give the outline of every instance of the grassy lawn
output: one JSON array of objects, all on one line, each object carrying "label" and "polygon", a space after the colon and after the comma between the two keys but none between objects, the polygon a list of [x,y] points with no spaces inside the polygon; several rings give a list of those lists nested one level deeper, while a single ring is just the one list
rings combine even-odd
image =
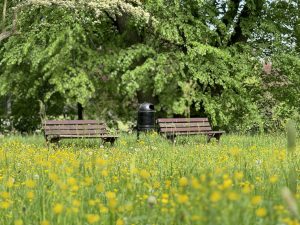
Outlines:
[{"label": "grassy lawn", "polygon": [[[114,146],[102,146],[98,140],[62,141],[59,147],[47,146],[42,136],[18,137],[7,137],[0,139],[0,224],[32,225],[67,224],[105,224],[122,225],[155,224],[159,225],[180,224],[204,224],[251,225],[299,224],[296,212],[290,211],[294,199],[286,193],[282,198],[282,191],[285,186],[295,187],[299,162],[299,148],[293,155],[287,153],[285,135],[244,136],[232,135],[223,136],[220,144],[215,143],[205,144],[205,137],[179,138],[175,145],[155,134],[151,134],[136,142],[135,135],[122,135]],[[295,198],[298,203],[300,195],[296,194]]]}]

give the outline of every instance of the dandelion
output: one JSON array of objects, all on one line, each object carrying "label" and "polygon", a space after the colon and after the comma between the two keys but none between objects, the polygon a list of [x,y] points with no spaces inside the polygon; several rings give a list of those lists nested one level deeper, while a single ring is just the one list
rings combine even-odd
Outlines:
[{"label": "dandelion", "polygon": [[179,185],[182,187],[184,187],[188,185],[188,179],[185,177],[183,177],[179,179]]},{"label": "dandelion", "polygon": [[14,221],[14,225],[23,225],[24,224],[22,220],[23,219],[18,219]]},{"label": "dandelion", "polygon": [[257,212],[255,212],[258,217],[265,217],[267,213],[267,210],[264,208],[259,208],[255,211]]},{"label": "dandelion", "polygon": [[102,184],[97,184],[96,187],[96,191],[99,192],[104,192],[104,185]]},{"label": "dandelion", "polygon": [[6,201],[2,201],[4,202],[0,202],[0,208],[3,209],[8,209],[10,206],[11,205],[10,202]]},{"label": "dandelion", "polygon": [[53,208],[53,212],[56,214],[59,214],[63,212],[64,208],[63,204],[58,203],[56,204],[55,204]]},{"label": "dandelion", "polygon": [[253,198],[252,196],[251,203],[253,205],[257,205],[261,203],[262,201],[262,197],[260,196],[254,196]]},{"label": "dandelion", "polygon": [[151,205],[151,207],[157,203],[156,197],[154,196],[149,196],[147,200],[147,201],[149,205],[150,207]]},{"label": "dandelion", "polygon": [[36,186],[36,182],[30,179],[31,180],[26,180],[25,182],[25,186],[29,188],[34,188]]},{"label": "dandelion", "polygon": [[178,195],[177,198],[178,202],[182,204],[186,204],[187,203],[189,199],[187,195],[185,194],[181,195]]},{"label": "dandelion", "polygon": [[212,193],[210,197],[210,201],[214,203],[215,203],[221,200],[221,193],[216,191]]},{"label": "dandelion", "polygon": [[269,180],[271,184],[273,184],[277,182],[278,180],[278,176],[276,175],[274,175],[270,177]]},{"label": "dandelion", "polygon": [[40,225],[50,225],[50,222],[48,220],[45,220],[41,221]]},{"label": "dandelion", "polygon": [[149,172],[145,170],[141,170],[140,172],[140,176],[144,179],[148,179],[150,177],[150,173]]},{"label": "dandelion", "polygon": [[10,196],[9,192],[1,192],[0,195],[1,198],[5,199],[9,199],[10,197]]},{"label": "dandelion", "polygon": [[116,222],[116,225],[125,225],[125,224],[124,220],[119,218]]},{"label": "dandelion", "polygon": [[228,199],[231,201],[235,201],[239,200],[240,196],[235,192],[229,192],[228,195]]},{"label": "dandelion", "polygon": [[35,197],[34,192],[30,191],[29,192],[28,191],[26,195],[27,197],[27,198],[31,200]]},{"label": "dandelion", "polygon": [[88,214],[86,217],[89,224],[93,224],[99,221],[100,220],[100,216],[96,214]]}]

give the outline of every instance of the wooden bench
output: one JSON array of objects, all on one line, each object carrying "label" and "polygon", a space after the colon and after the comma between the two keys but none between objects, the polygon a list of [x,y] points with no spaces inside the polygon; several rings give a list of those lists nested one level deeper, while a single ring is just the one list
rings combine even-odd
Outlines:
[{"label": "wooden bench", "polygon": [[94,120],[48,120],[43,123],[43,129],[45,138],[47,142],[54,143],[59,143],[60,139],[83,138],[101,138],[103,142],[109,142],[113,145],[118,136],[112,135],[108,133],[107,127],[105,123]]},{"label": "wooden bench", "polygon": [[208,119],[209,118],[159,118],[161,119],[157,119],[157,124],[159,133],[163,135],[166,135],[167,138],[172,140],[174,143],[175,137],[181,135],[206,135],[207,137],[207,143],[209,143],[211,139],[212,138],[216,138],[219,143],[220,138],[223,133],[226,133],[223,131],[213,131]]}]

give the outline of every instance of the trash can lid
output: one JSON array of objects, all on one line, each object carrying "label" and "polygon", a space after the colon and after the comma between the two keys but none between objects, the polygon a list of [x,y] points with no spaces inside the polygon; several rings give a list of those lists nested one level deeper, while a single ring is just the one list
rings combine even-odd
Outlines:
[{"label": "trash can lid", "polygon": [[151,103],[142,103],[139,108],[139,111],[154,111],[154,105]]}]

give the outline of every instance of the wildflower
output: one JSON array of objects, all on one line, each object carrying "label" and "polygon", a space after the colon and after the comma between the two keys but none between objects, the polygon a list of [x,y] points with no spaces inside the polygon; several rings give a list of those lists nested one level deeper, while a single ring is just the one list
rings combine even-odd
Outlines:
[{"label": "wildflower", "polygon": [[182,195],[178,195],[177,198],[178,202],[183,204],[187,203],[189,199],[187,195],[183,194]]},{"label": "wildflower", "polygon": [[119,219],[116,221],[116,225],[124,225],[125,223],[123,219]]},{"label": "wildflower", "polygon": [[46,220],[42,220],[44,221],[41,221],[40,225],[50,225],[50,222]]},{"label": "wildflower", "polygon": [[260,196],[254,196],[253,198],[252,196],[251,203],[253,205],[257,205],[261,203],[262,201],[262,197]]},{"label": "wildflower", "polygon": [[23,219],[19,219],[14,221],[14,225],[23,225],[24,224],[22,220]]},{"label": "wildflower", "polygon": [[150,173],[149,172],[145,170],[141,170],[140,172],[140,176],[144,179],[148,179],[150,177]]},{"label": "wildflower", "polygon": [[108,208],[101,204],[99,207],[100,213],[107,213],[108,212]]},{"label": "wildflower", "polygon": [[29,188],[34,188],[36,186],[36,182],[30,179],[31,180],[26,180],[25,182],[25,186]]},{"label": "wildflower", "polygon": [[67,183],[72,186],[76,184],[77,182],[75,178],[71,177],[67,179]]},{"label": "wildflower", "polygon": [[265,217],[267,213],[267,210],[264,208],[258,208],[256,211],[256,215],[259,217]]},{"label": "wildflower", "polygon": [[233,192],[229,192],[228,195],[228,199],[232,201],[237,201],[238,200],[240,196],[235,192],[231,191]]},{"label": "wildflower", "polygon": [[63,212],[64,206],[62,204],[58,203],[56,204],[55,204],[53,208],[53,212],[56,214],[59,214]]},{"label": "wildflower", "polygon": [[184,187],[188,185],[188,179],[185,177],[183,177],[179,179],[179,185],[182,187]]},{"label": "wildflower", "polygon": [[103,192],[104,190],[104,185],[102,184],[97,184],[96,187],[96,191],[99,192]]},{"label": "wildflower", "polygon": [[101,173],[101,174],[103,177],[107,177],[108,175],[108,171],[107,170],[103,170]]},{"label": "wildflower", "polygon": [[8,209],[10,206],[10,202],[6,201],[2,201],[4,202],[0,202],[0,208],[3,209]]},{"label": "wildflower", "polygon": [[10,196],[9,192],[1,192],[0,195],[1,198],[6,199],[10,198]]},{"label": "wildflower", "polygon": [[79,207],[80,205],[80,201],[75,199],[75,200],[72,201],[72,205],[76,207]]},{"label": "wildflower", "polygon": [[147,201],[149,205],[150,207],[151,205],[151,207],[157,203],[156,197],[154,196],[149,196],[147,200]]},{"label": "wildflower", "polygon": [[99,166],[104,166],[106,164],[106,160],[101,158],[97,158],[96,160],[96,164]]},{"label": "wildflower", "polygon": [[221,198],[221,193],[216,191],[212,193],[210,197],[210,201],[214,203],[218,202]]},{"label": "wildflower", "polygon": [[93,224],[99,221],[100,220],[100,216],[96,214],[88,214],[86,217],[89,224]]},{"label": "wildflower", "polygon": [[111,192],[106,192],[106,196],[109,200],[110,199],[116,198],[116,193],[114,192],[109,191]]},{"label": "wildflower", "polygon": [[235,172],[234,176],[236,180],[242,180],[244,176],[243,172]]},{"label": "wildflower", "polygon": [[275,183],[278,181],[278,176],[276,175],[274,175],[269,178],[270,183],[274,184]]},{"label": "wildflower", "polygon": [[232,180],[231,179],[227,179],[223,181],[223,186],[221,186],[225,189],[227,189],[231,187],[232,185]]},{"label": "wildflower", "polygon": [[34,196],[34,192],[30,191],[28,192],[27,193],[27,198],[31,200],[33,199],[35,195]]}]

